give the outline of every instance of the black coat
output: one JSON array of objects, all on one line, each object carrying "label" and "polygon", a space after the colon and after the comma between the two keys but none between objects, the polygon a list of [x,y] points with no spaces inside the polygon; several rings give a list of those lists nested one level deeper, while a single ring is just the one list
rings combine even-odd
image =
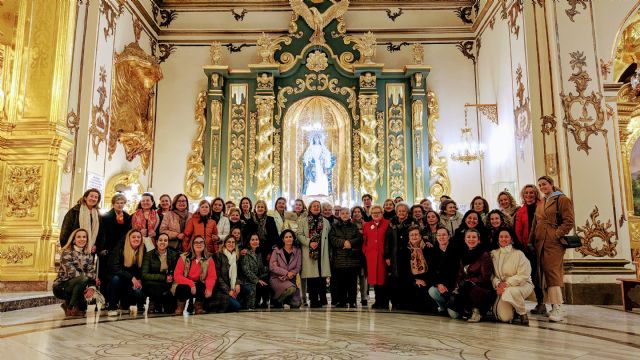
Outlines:
[{"label": "black coat", "polygon": [[428,272],[429,286],[435,286],[438,284],[443,284],[450,292],[455,288],[460,262],[459,251],[453,246],[450,243],[444,253],[437,244],[427,251],[427,263],[429,267]]},{"label": "black coat", "polygon": [[[61,247],[64,247],[70,236],[73,231],[80,228],[79,217],[80,210],[81,204],[76,204],[66,213],[60,230],[60,235],[59,239]],[[94,219],[94,221],[101,221],[101,217],[97,219]],[[99,226],[99,231],[102,226],[101,222]],[[99,234],[96,240],[96,244],[98,242]]]},{"label": "black coat", "polygon": [[[121,277],[124,281],[126,283],[131,281],[134,276],[137,280],[142,280],[142,267],[137,265],[135,261],[131,267],[126,267],[124,264],[124,241],[122,241],[114,250],[109,256],[108,263],[108,272],[106,275],[107,279],[111,279],[113,276],[117,275]],[[140,251],[144,251],[141,244]]]},{"label": "black coat", "polygon": [[[279,236],[275,220],[272,216],[268,216],[265,223],[266,233],[266,239],[260,239],[260,252],[265,260],[267,255],[272,253],[273,250],[279,242]],[[258,233],[258,223],[251,219],[249,219],[242,230],[243,248],[249,248],[249,239],[252,233]]]},{"label": "black coat", "polygon": [[389,259],[391,264],[388,271],[389,271],[392,277],[399,277],[400,274],[398,270],[398,255],[400,248],[406,248],[408,244],[408,229],[413,223],[412,219],[409,217],[402,222],[400,222],[396,216],[390,222],[386,232],[384,248],[384,260]]},{"label": "black coat", "polygon": [[127,213],[123,211],[123,215],[124,221],[122,225],[117,223],[115,210],[111,209],[110,211],[101,216],[101,222],[96,242],[97,252],[99,253],[105,249],[109,254],[120,242],[122,242],[126,234],[131,228],[131,216]]},{"label": "black coat", "polygon": [[[362,240],[362,236],[356,224],[352,223],[351,221],[345,222],[339,220],[331,228],[329,235],[329,240],[332,253],[333,265],[337,268],[359,268],[361,265],[362,252],[361,254]],[[351,249],[344,249],[344,244],[347,239],[351,244]]]}]

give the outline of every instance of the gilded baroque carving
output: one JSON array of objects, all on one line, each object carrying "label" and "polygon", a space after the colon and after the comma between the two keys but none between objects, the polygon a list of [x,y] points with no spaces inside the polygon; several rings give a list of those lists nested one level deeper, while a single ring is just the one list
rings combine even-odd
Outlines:
[{"label": "gilded baroque carving", "polygon": [[73,150],[68,150],[65,156],[65,160],[63,164],[63,173],[68,174],[70,174],[73,170],[73,165],[75,154]]},{"label": "gilded baroque carving", "polygon": [[40,187],[42,176],[42,167],[37,165],[19,166],[8,165],[7,171],[5,194],[6,205],[5,206],[5,212],[8,217],[22,218],[35,216],[35,211],[39,207]]},{"label": "gilded baroque carving", "polygon": [[[124,189],[130,189],[139,195],[143,193],[145,190],[140,180],[140,175],[142,171],[141,167],[139,166],[130,171],[125,171],[112,176],[106,183],[104,194],[104,203],[111,203],[111,200],[116,193],[120,192]],[[130,201],[125,204],[125,210],[129,213],[133,213],[135,210],[137,205],[134,201]]]},{"label": "gilded baroque carving", "polygon": [[257,89],[260,90],[269,90],[273,89],[274,85],[274,76],[270,74],[266,73],[263,73],[257,76]]},{"label": "gilded baroque carving", "polygon": [[327,55],[323,52],[317,50],[308,54],[306,63],[306,67],[310,70],[316,72],[320,72],[325,70],[328,66],[328,60]]},{"label": "gilded baroque carving", "polygon": [[517,19],[523,10],[523,0],[514,0],[511,4],[507,6],[508,0],[502,0],[501,7],[501,17],[504,21],[508,19],[508,25],[511,33],[513,33],[518,39],[520,27],[517,23]]},{"label": "gilded baroque carving", "polygon": [[517,92],[516,90],[517,105],[514,110],[515,128],[516,138],[522,142],[531,132],[532,123],[531,120],[531,112],[530,108],[529,97],[525,95],[526,90],[522,80],[523,76],[522,66],[519,63],[516,70]]},{"label": "gilded baroque carving", "polygon": [[256,170],[255,165],[256,148],[257,134],[257,112],[251,112],[249,116],[249,125],[248,148],[248,159],[249,179],[250,185],[253,186],[253,178]]},{"label": "gilded baroque carving", "polygon": [[258,54],[261,60],[261,64],[275,64],[276,62],[274,57],[275,51],[282,49],[280,44],[283,43],[286,45],[290,45],[292,40],[290,36],[281,36],[277,38],[274,38],[268,35],[263,32],[261,36],[257,39]]},{"label": "gilded baroque carving", "polygon": [[112,90],[113,98],[111,104],[111,121],[109,131],[109,142],[108,151],[110,160],[115,150],[118,141],[124,148],[127,161],[132,161],[135,157],[140,156],[143,171],[148,170],[152,150],[155,119],[154,112],[155,84],[164,77],[156,59],[143,51],[137,43],[133,42],[126,46],[122,53],[116,53],[114,57],[113,86]]},{"label": "gilded baroque carving", "polygon": [[551,154],[546,154],[545,157],[545,164],[546,174],[547,174],[551,176],[556,176],[557,174],[557,156],[556,152]]},{"label": "gilded baroque carving", "polygon": [[204,184],[200,179],[204,174],[204,164],[203,160],[204,150],[204,137],[206,122],[206,111],[207,91],[201,91],[198,95],[195,110],[195,120],[198,125],[195,136],[192,142],[190,153],[187,159],[187,168],[185,178],[185,194],[191,199],[200,199],[204,194]]},{"label": "gilded baroque carving", "polygon": [[245,151],[247,139],[246,129],[247,131],[247,88],[246,84],[238,84],[236,88],[232,87],[232,93],[230,113],[229,142],[229,165],[228,190],[229,198],[236,202],[240,200],[244,195],[246,182],[245,177]]},{"label": "gilded baroque carving", "polygon": [[379,175],[377,166],[379,161],[377,149],[378,145],[376,111],[378,99],[378,95],[360,95],[358,101],[360,110],[361,120],[362,120],[359,134],[361,146],[360,151],[361,160],[360,173],[360,190],[362,194],[370,194],[374,199],[378,198],[376,184]]},{"label": "gilded baroque carving", "polygon": [[220,65],[222,61],[222,47],[221,43],[217,41],[213,41],[210,46],[210,59],[211,65]]},{"label": "gilded baroque carving", "polygon": [[475,65],[476,61],[476,57],[473,53],[474,42],[471,40],[468,41],[460,42],[456,44],[456,46],[466,58],[470,59]]},{"label": "gilded baroque carving", "polygon": [[290,86],[279,88],[277,99],[278,112],[275,117],[275,123],[279,125],[282,117],[284,108],[286,107],[287,95],[295,95],[300,94],[306,91],[323,91],[328,89],[331,92],[337,95],[347,96],[348,107],[351,111],[353,121],[358,121],[359,118],[357,114],[355,87],[339,87],[339,79],[330,79],[330,75],[326,74],[315,74],[306,74],[304,79],[297,79],[295,88]]},{"label": "gilded baroque carving", "polygon": [[105,40],[107,40],[109,36],[113,35],[116,27],[116,22],[118,17],[123,13],[124,9],[124,0],[118,0],[118,9],[116,9],[111,5],[109,1],[105,0],[101,0],[99,11],[103,14],[107,23],[103,29]]},{"label": "gilded baroque carving", "polygon": [[271,176],[274,168],[273,159],[273,139],[274,129],[272,122],[275,100],[273,96],[256,96],[255,102],[257,110],[257,131],[256,146],[257,150],[256,157],[256,175],[257,179],[256,194],[257,199],[269,200],[272,198],[273,182]]},{"label": "gilded baroque carving", "polygon": [[20,264],[24,262],[24,260],[29,258],[33,256],[33,253],[27,251],[23,245],[10,245],[4,251],[0,249],[0,259],[4,260],[6,264]]},{"label": "gilded baroque carving", "polygon": [[219,74],[217,73],[213,73],[211,76],[211,85],[213,88],[217,88],[222,87],[224,82],[224,78]]},{"label": "gilded baroque carving", "polygon": [[[274,149],[273,152],[273,161],[274,165],[273,174],[273,179],[280,179],[281,159],[281,129],[276,129],[274,133],[273,144]],[[278,181],[274,181],[274,193],[280,193],[280,184]]]},{"label": "gilded baroque carving", "polygon": [[383,178],[385,167],[385,149],[384,144],[385,130],[384,126],[385,120],[385,114],[382,110],[376,113],[376,120],[377,122],[376,127],[378,144],[377,148],[378,162],[378,173],[379,185],[383,185]]},{"label": "gilded baroque carving", "polygon": [[[564,112],[565,113],[563,126],[571,132],[578,146],[577,151],[584,150],[588,155],[591,148],[589,145],[589,137],[601,133],[606,134],[608,130],[604,128],[605,116],[602,106],[602,95],[593,91],[586,97],[585,92],[591,79],[587,71],[583,68],[587,67],[585,54],[581,51],[571,52],[571,68],[575,71],[568,80],[574,83],[578,94],[577,96],[570,93],[566,95],[562,91],[561,96]],[[591,109],[596,116],[595,119],[589,114]],[[580,105],[580,111],[575,111],[575,105]]]},{"label": "gilded baroque carving", "polygon": [[74,135],[78,129],[80,120],[78,115],[76,114],[74,110],[72,110],[67,114],[66,123],[67,127],[71,135]]},{"label": "gilded baroque carving", "polygon": [[324,34],[324,28],[335,19],[342,23],[341,17],[347,12],[349,5],[349,0],[343,0],[339,2],[335,2],[321,14],[316,7],[310,7],[302,0],[289,0],[291,8],[295,14],[302,17],[314,32],[310,39],[310,43],[316,45],[320,45],[325,43]]},{"label": "gilded baroque carving", "polygon": [[412,54],[413,64],[417,65],[421,65],[424,63],[424,59],[425,51],[424,46],[421,44],[417,43],[412,45],[411,50],[412,48]]},{"label": "gilded baroque carving", "polygon": [[590,0],[567,0],[568,5],[569,4],[570,8],[565,10],[565,12],[569,18],[572,22],[575,22],[574,18],[577,14],[581,14],[580,13],[577,9],[577,5],[581,5],[583,10],[587,10],[587,2]]},{"label": "gilded baroque carving", "polygon": [[223,105],[222,101],[218,99],[213,99],[210,104],[211,122],[211,146],[210,187],[209,185],[210,194],[219,194],[219,186],[218,182],[219,176],[219,168],[220,156],[219,152],[221,132],[222,125]]},{"label": "gilded baroque carving", "polygon": [[417,72],[419,73],[415,73],[414,77],[415,83],[415,88],[419,89],[422,88],[424,75],[422,74],[424,73]]},{"label": "gilded baroque carving", "polygon": [[353,138],[353,180],[352,178],[354,189],[360,189],[360,184],[361,162],[361,151],[360,134],[360,130],[353,129],[352,140]]},{"label": "gilded baroque carving", "polygon": [[297,22],[299,18],[299,17],[294,11],[291,16],[291,19],[289,24],[288,31],[289,35],[295,38],[299,39],[303,36],[303,32],[298,30]]},{"label": "gilded baroque carving", "polygon": [[362,75],[360,75],[359,80],[359,84],[361,89],[375,89],[376,87],[376,75],[370,72],[367,72]]},{"label": "gilded baroque carving", "polygon": [[542,128],[541,130],[542,134],[549,135],[553,132],[557,131],[556,130],[557,123],[555,115],[545,115],[541,117],[542,124]]},{"label": "gilded baroque carving", "polygon": [[140,40],[143,29],[143,25],[140,19],[136,17],[135,16],[133,22],[134,36],[136,44]]},{"label": "gilded baroque carving", "polygon": [[424,176],[423,171],[425,164],[424,165],[423,134],[423,126],[424,104],[423,100],[419,99],[412,102],[412,126],[414,149],[414,169],[415,173],[414,176],[415,198],[425,198],[424,189]]},{"label": "gilded baroque carving", "polygon": [[391,100],[387,105],[387,118],[388,124],[387,128],[388,150],[387,166],[388,172],[388,197],[393,198],[399,196],[404,198],[406,196],[405,181],[406,166],[405,165],[405,145],[406,147],[405,130],[404,84],[387,84],[387,96]]},{"label": "gilded baroque carving", "polygon": [[446,157],[439,154],[444,149],[436,136],[436,123],[439,119],[439,104],[435,92],[428,90],[427,95],[428,121],[429,149],[430,186],[429,192],[431,197],[438,198],[443,195],[449,195],[451,190],[450,181],[448,173],[448,165]]},{"label": "gilded baroque carving", "polygon": [[607,80],[609,75],[611,73],[611,69],[613,62],[613,58],[606,62],[605,63],[603,59],[599,59],[600,65],[600,69],[603,79]]},{"label": "gilded baroque carving", "polygon": [[360,52],[360,56],[359,63],[368,64],[374,64],[373,59],[376,54],[376,49],[377,43],[376,38],[373,32],[369,31],[361,36],[357,36],[351,35],[345,36],[343,41],[345,45],[353,43],[353,49],[354,49]]},{"label": "gilded baroque carving", "polygon": [[591,213],[590,218],[585,223],[585,227],[577,227],[576,234],[581,237],[582,246],[575,250],[585,256],[603,257],[607,256],[612,258],[617,255],[617,250],[616,248],[618,241],[615,237],[615,231],[609,231],[613,225],[610,219],[605,223],[603,223],[597,219],[599,216],[599,211],[597,205]]},{"label": "gilded baroque carving", "polygon": [[106,87],[107,75],[105,67],[101,65],[98,80],[100,84],[96,90],[99,95],[98,104],[94,104],[92,107],[92,115],[91,124],[89,128],[89,134],[91,137],[91,142],[93,151],[97,159],[99,153],[99,147],[102,142],[106,141],[108,129],[110,122],[109,108],[106,104],[107,98],[107,91]]}]

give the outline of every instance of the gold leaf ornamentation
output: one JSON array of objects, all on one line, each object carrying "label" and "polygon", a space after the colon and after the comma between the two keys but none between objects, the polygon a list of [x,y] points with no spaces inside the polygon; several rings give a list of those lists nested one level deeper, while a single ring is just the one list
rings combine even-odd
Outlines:
[{"label": "gold leaf ornamentation", "polygon": [[248,159],[249,173],[250,185],[253,185],[253,179],[255,172],[255,160],[256,148],[257,126],[257,113],[251,111],[249,118],[249,126],[248,149]]},{"label": "gold leaf ornamentation", "polygon": [[325,70],[328,66],[328,62],[327,55],[323,52],[316,50],[308,55],[306,63],[306,67],[310,70],[316,72],[320,72]]},{"label": "gold leaf ornamentation", "polygon": [[24,260],[29,258],[33,256],[33,253],[27,251],[25,247],[21,245],[15,245],[9,246],[4,251],[0,250],[0,259],[4,259],[7,264],[19,264],[24,262]]},{"label": "gold leaf ornamentation", "polygon": [[603,223],[597,219],[599,216],[599,211],[596,205],[594,209],[591,213],[590,218],[585,223],[585,227],[577,227],[576,233],[581,239],[583,245],[575,250],[585,256],[603,257],[607,256],[612,258],[617,255],[617,251],[616,247],[618,243],[617,239],[615,239],[615,231],[609,231],[613,225],[610,219],[605,223]]},{"label": "gold leaf ornamentation", "polygon": [[204,184],[199,178],[204,175],[204,165],[203,161],[204,147],[204,137],[206,122],[206,105],[207,95],[206,91],[201,91],[198,95],[195,110],[195,119],[198,126],[195,137],[193,139],[190,153],[187,159],[187,169],[185,177],[185,194],[191,199],[200,199],[204,194]]},{"label": "gold leaf ornamentation", "polygon": [[359,77],[359,84],[361,89],[375,89],[376,87],[376,75],[370,72],[367,72]]},{"label": "gold leaf ornamentation", "polygon": [[378,95],[360,95],[359,100],[360,113],[362,120],[359,135],[361,142],[360,156],[362,157],[360,172],[361,176],[360,184],[361,186],[360,190],[362,194],[370,194],[374,200],[378,198],[376,184],[379,175],[377,166],[379,161],[377,149],[378,141],[377,132],[378,122],[377,124],[376,110],[378,99]]},{"label": "gold leaf ornamentation", "polygon": [[[360,57],[359,62],[365,64],[374,64],[373,59],[376,54],[376,49],[377,41],[375,35],[370,31],[361,36],[357,36],[351,35],[345,36],[343,41],[345,45],[353,43],[353,49],[360,52]],[[342,54],[351,54],[352,57],[354,55],[348,52]]]},{"label": "gold leaf ornamentation", "polygon": [[109,109],[106,104],[107,98],[107,91],[106,87],[107,75],[105,67],[101,65],[98,80],[100,84],[96,90],[99,95],[98,104],[94,104],[92,107],[92,114],[91,125],[89,129],[89,134],[91,137],[91,142],[93,151],[97,160],[100,144],[107,140],[107,134],[110,121]]},{"label": "gold leaf ornamentation", "polygon": [[[602,106],[602,94],[592,91],[590,95],[586,96],[585,92],[591,79],[587,71],[583,68],[587,67],[585,54],[580,51],[569,53],[572,59],[570,62],[571,67],[574,71],[569,80],[574,83],[578,94],[577,96],[570,93],[566,95],[562,91],[561,96],[564,112],[564,121],[563,126],[571,132],[578,146],[577,151],[584,150],[588,155],[591,148],[589,144],[589,137],[600,133],[607,134],[607,129],[604,128],[605,116]],[[580,111],[575,111],[575,105],[580,105]],[[589,109],[596,115],[595,120],[590,114]]]},{"label": "gold leaf ornamentation", "polygon": [[222,61],[222,46],[220,42],[218,41],[213,41],[210,46],[210,59],[211,65],[220,65]]},{"label": "gold leaf ornamentation", "polygon": [[34,165],[32,166],[9,166],[7,172],[5,195],[6,205],[5,212],[8,217],[22,218],[35,216],[35,211],[39,207],[40,187],[42,176],[42,170],[40,166]]},{"label": "gold leaf ornamentation", "polygon": [[525,96],[526,89],[522,80],[523,76],[522,66],[519,63],[516,70],[517,92],[516,90],[517,104],[514,110],[514,114],[516,134],[516,139],[523,142],[531,132],[532,123],[531,122],[531,113],[529,101],[529,97]]},{"label": "gold leaf ornamentation", "polygon": [[290,0],[290,5],[295,14],[302,17],[307,23],[310,28],[314,31],[310,39],[310,43],[318,45],[325,43],[324,34],[324,28],[335,19],[341,18],[347,12],[349,5],[349,0],[343,0],[339,2],[335,2],[321,14],[316,7],[310,7],[302,0]]},{"label": "gold leaf ornamentation", "polygon": [[571,7],[570,8],[565,10],[565,12],[569,18],[572,22],[575,22],[574,18],[577,14],[581,14],[580,13],[577,9],[577,5],[581,5],[584,11],[588,8],[586,3],[590,0],[567,0],[567,1]]},{"label": "gold leaf ornamentation", "polygon": [[272,122],[275,100],[273,96],[256,96],[255,101],[257,112],[257,129],[256,146],[257,150],[256,157],[256,175],[257,179],[256,194],[256,199],[271,201],[273,187],[272,174],[274,166],[273,161],[273,139],[274,129]]},{"label": "gold leaf ornamentation", "polygon": [[354,189],[360,189],[360,183],[361,161],[361,150],[360,133],[357,129],[353,129],[352,140],[353,138],[353,183]]},{"label": "gold leaf ornamentation", "polygon": [[555,115],[543,115],[541,121],[542,119],[542,127],[541,132],[546,135],[550,135],[551,133],[556,131],[557,122],[556,119]]},{"label": "gold leaf ornamentation", "polygon": [[428,90],[427,97],[428,119],[429,149],[429,163],[431,184],[430,185],[430,195],[435,198],[439,198],[440,196],[450,194],[451,188],[448,172],[448,165],[446,157],[439,155],[443,148],[436,136],[436,123],[439,119],[439,104],[435,92]]},{"label": "gold leaf ornamentation", "polygon": [[231,89],[232,95],[230,99],[231,106],[230,111],[229,143],[229,147],[228,182],[227,187],[228,197],[236,203],[245,195],[246,179],[245,173],[246,169],[245,151],[247,143],[247,124],[248,120],[247,101],[247,93],[248,91],[247,84],[234,84]]},{"label": "gold leaf ornamentation", "polygon": [[274,38],[268,35],[263,32],[261,36],[257,39],[258,54],[261,60],[261,64],[275,64],[276,62],[274,56],[275,52],[282,49],[280,44],[283,43],[286,45],[290,45],[292,40],[290,36],[281,36],[277,38]]},{"label": "gold leaf ornamentation", "polygon": [[274,184],[274,193],[280,193],[280,183],[278,180],[280,179],[281,159],[281,129],[276,129],[274,133],[273,144],[273,162],[274,166],[273,173]]},{"label": "gold leaf ornamentation", "polygon": [[423,130],[424,102],[420,99],[412,101],[412,127],[414,150],[414,178],[415,198],[425,198],[424,189],[424,178],[423,169],[425,165],[424,163],[423,136]]},{"label": "gold leaf ornamentation", "polygon": [[103,14],[107,23],[103,29],[104,36],[106,41],[109,36],[113,35],[116,27],[116,22],[118,17],[123,14],[124,10],[124,0],[118,0],[118,9],[116,9],[111,5],[109,1],[105,0],[101,0],[99,11]]},{"label": "gold leaf ornamentation", "polygon": [[417,65],[421,65],[424,64],[424,60],[425,50],[423,45],[421,44],[413,44],[411,50],[412,48],[412,54],[413,64]]},{"label": "gold leaf ornamentation", "polygon": [[384,139],[385,133],[384,125],[385,117],[384,119],[385,112],[381,111],[376,113],[376,120],[377,122],[376,127],[378,144],[377,148],[378,160],[379,158],[378,167],[378,173],[379,185],[383,185],[383,178],[385,166],[385,145]]},{"label": "gold leaf ornamentation", "polygon": [[406,144],[405,131],[405,110],[404,103],[405,99],[404,84],[387,84],[387,96],[388,100],[387,107],[387,119],[388,123],[387,130],[387,140],[388,153],[387,160],[388,182],[388,197],[392,198],[399,197],[406,197],[405,180],[406,167],[405,164],[405,148]]}]

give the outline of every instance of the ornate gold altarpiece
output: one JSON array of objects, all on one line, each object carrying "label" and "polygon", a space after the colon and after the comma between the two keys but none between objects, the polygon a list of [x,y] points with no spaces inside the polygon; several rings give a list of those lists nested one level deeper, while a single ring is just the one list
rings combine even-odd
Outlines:
[{"label": "ornate gold altarpiece", "polygon": [[[185,181],[185,190],[190,197],[217,196],[237,201],[243,196],[272,201],[280,195],[292,199],[300,196],[302,177],[301,152],[309,143],[304,131],[319,125],[311,119],[321,119],[322,129],[327,135],[327,146],[336,157],[336,166],[332,176],[332,190],[335,200],[344,204],[355,202],[365,192],[380,201],[387,197],[401,196],[407,200],[439,195],[448,192],[449,186],[445,159],[437,155],[441,148],[434,136],[434,124],[438,117],[436,95],[426,90],[430,67],[422,64],[424,50],[419,45],[414,48],[414,63],[401,70],[384,69],[384,64],[374,63],[376,42],[373,32],[360,35],[348,34],[343,17],[350,1],[320,3],[290,0],[293,11],[287,35],[273,37],[263,34],[257,41],[259,63],[250,66],[246,69],[233,69],[221,64],[220,44],[213,43],[211,47],[212,65],[203,66],[208,82],[208,90],[200,95],[196,109],[200,129],[194,140]],[[205,148],[200,149],[202,137]]]}]

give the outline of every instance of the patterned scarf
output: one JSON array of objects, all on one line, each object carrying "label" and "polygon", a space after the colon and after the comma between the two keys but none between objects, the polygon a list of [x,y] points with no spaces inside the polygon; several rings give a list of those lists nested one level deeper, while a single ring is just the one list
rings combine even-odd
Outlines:
[{"label": "patterned scarf", "polygon": [[251,215],[251,216],[253,220],[257,225],[257,233],[259,238],[261,242],[266,240],[267,238],[266,227],[267,213],[263,214],[260,218],[254,211]]},{"label": "patterned scarf", "polygon": [[312,259],[316,259],[319,257],[320,251],[321,238],[323,229],[323,218],[320,214],[316,215],[308,214],[308,220],[309,236],[310,242],[317,242],[318,246],[314,249],[309,248],[309,255]]},{"label": "patterned scarf", "polygon": [[176,209],[172,211],[178,216],[180,228],[180,232],[183,233],[189,216],[189,213],[188,209],[183,210],[185,211],[180,211]]},{"label": "patterned scarf", "polygon": [[411,271],[413,275],[418,275],[426,273],[428,268],[422,249],[423,251],[425,244],[421,239],[420,243],[414,246],[410,241],[408,247],[410,249],[411,253],[410,263],[411,267]]},{"label": "patterned scarf", "polygon": [[132,219],[132,228],[139,230],[146,228],[147,231],[155,230],[158,223],[158,215],[156,210],[150,210],[148,217],[148,219],[145,219],[144,210],[140,209],[133,214]]},{"label": "patterned scarf", "polygon": [[86,205],[82,204],[80,207],[79,216],[79,223],[81,228],[85,229],[88,233],[88,243],[86,248],[89,253],[94,245],[95,245],[97,236],[99,231],[99,213],[95,207],[90,210],[88,208]]}]

